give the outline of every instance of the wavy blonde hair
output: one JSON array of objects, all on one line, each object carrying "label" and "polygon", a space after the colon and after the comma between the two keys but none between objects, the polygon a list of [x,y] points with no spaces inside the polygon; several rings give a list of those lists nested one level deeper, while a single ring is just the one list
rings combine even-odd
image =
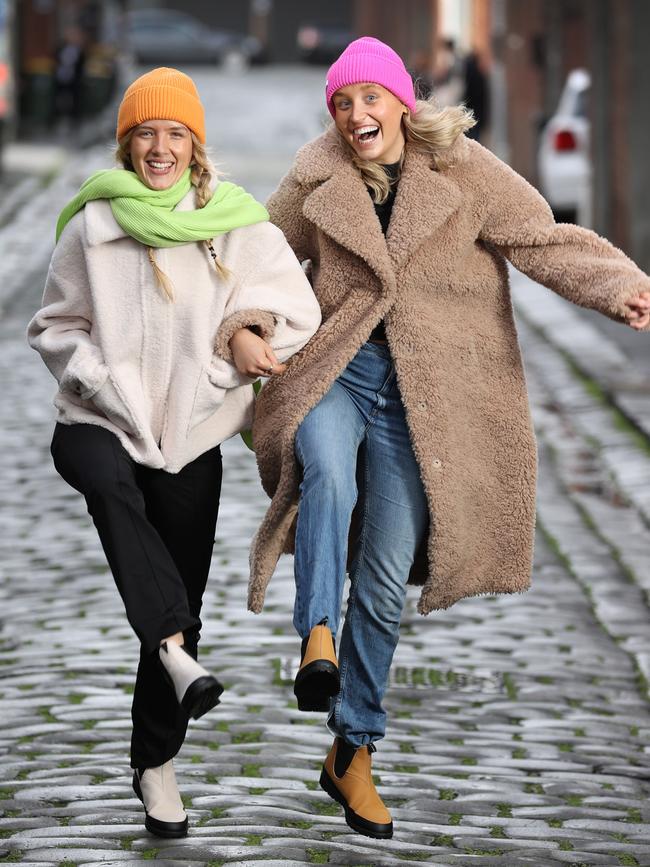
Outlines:
[{"label": "wavy blonde hair", "polygon": [[[194,133],[190,131],[193,146],[190,164],[190,182],[195,188],[195,196],[197,207],[201,208],[205,207],[212,197],[211,184],[213,177],[218,177],[219,173],[209,158],[207,150]],[[129,144],[136,128],[132,128],[120,139],[114,152],[115,159],[127,170],[134,171],[133,165],[129,151]],[[169,278],[158,265],[155,258],[154,248],[147,247],[148,256],[158,283],[161,287],[170,301],[174,300],[173,286]],[[229,270],[217,259],[211,239],[204,242],[213,261],[218,274],[224,279],[230,275]]]},{"label": "wavy blonde hair", "polygon": [[[473,113],[462,105],[439,108],[433,99],[417,100],[415,111],[405,113],[402,120],[402,128],[407,145],[416,150],[429,154],[436,169],[443,169],[450,164],[447,152],[459,136],[476,124]],[[390,194],[391,180],[381,164],[360,158],[352,146],[341,136],[350,152],[352,162],[359,171],[364,182],[369,189],[373,200],[377,204],[383,204]],[[400,160],[400,171],[404,158],[404,151]]]}]

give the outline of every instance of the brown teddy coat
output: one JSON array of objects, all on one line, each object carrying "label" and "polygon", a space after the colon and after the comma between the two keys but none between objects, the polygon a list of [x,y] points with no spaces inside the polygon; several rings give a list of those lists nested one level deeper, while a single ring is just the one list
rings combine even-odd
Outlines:
[{"label": "brown teddy coat", "polygon": [[523,272],[573,302],[622,321],[625,315],[624,301],[650,288],[650,280],[619,250],[589,230],[572,225],[556,225],[546,201],[526,181],[479,144],[462,136],[448,153],[449,167],[435,171],[430,157],[408,146],[388,231],[384,238],[370,195],[334,128],[299,150],[294,165],[268,203],[272,221],[282,229],[299,260],[310,260],[313,286],[322,309],[323,324],[307,346],[291,359],[287,371],[267,384],[258,398],[253,436],[262,483],[272,502],[252,545],[249,608],[261,611],[265,590],[281,552],[292,552],[301,473],[294,455],[294,436],[298,425],[323,396],[383,317],[413,444],[429,504],[430,522],[427,544],[411,571],[410,582],[424,584],[417,609],[424,614],[471,595],[522,591],[529,587],[534,537],[536,450],[510,297],[506,259]]}]

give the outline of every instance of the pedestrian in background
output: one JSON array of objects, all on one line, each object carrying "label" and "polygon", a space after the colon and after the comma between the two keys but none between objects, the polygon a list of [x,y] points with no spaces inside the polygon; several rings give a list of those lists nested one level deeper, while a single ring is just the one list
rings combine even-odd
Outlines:
[{"label": "pedestrian in background", "polygon": [[464,60],[464,89],[461,102],[472,114],[476,124],[467,131],[468,136],[479,141],[483,138],[484,132],[489,123],[489,107],[490,101],[488,80],[480,54],[476,51],[471,51]]},{"label": "pedestrian in background", "polygon": [[269,223],[267,211],[239,186],[218,181],[206,153],[204,111],[192,79],[175,69],[159,68],[139,77],[127,90],[119,108],[116,155],[123,168],[95,172],[61,214],[43,302],[28,328],[29,340],[60,384],[54,403],[59,413],[51,448],[56,469],[69,484],[84,495],[141,650],[133,701],[131,755],[134,789],[145,805],[147,829],[161,837],[181,837],[187,833],[187,818],[176,784],[172,761],[184,740],[189,717],[197,718],[216,705],[223,687],[196,660],[201,625],[200,610],[209,570],[218,510],[222,471],[220,442],[251,425],[254,379],[283,372],[283,361],[303,346],[321,322],[319,308],[304,273],[279,229]]},{"label": "pedestrian in background", "polygon": [[464,65],[453,38],[441,36],[436,41],[434,56],[432,79],[432,86],[438,106],[443,107],[454,106],[461,102],[463,96],[464,82]]},{"label": "pedestrian in background", "polygon": [[[383,702],[409,580],[423,585],[418,605],[420,614],[446,608],[465,596],[520,592],[529,587],[534,538],[536,451],[510,298],[506,260],[574,303],[593,308],[640,331],[650,324],[650,280],[618,249],[584,228],[555,224],[549,206],[528,183],[478,143],[465,137],[474,120],[462,106],[441,110],[415,98],[412,81],[397,53],[375,39],[363,38],[351,43],[327,73],[326,98],[334,126],[298,152],[294,165],[268,203],[271,219],[282,229],[300,261],[310,263],[313,285],[323,312],[323,325],[282,377],[269,381],[258,398],[253,434],[263,484],[272,501],[252,547],[249,607],[258,613],[280,552],[295,551],[295,627],[302,641],[301,664],[294,684],[299,709],[329,711],[328,725],[335,738],[321,772],[320,785],[344,807],[347,823],[356,831],[378,839],[392,836],[392,819],[373,784],[370,755],[387,727]],[[347,567],[351,582],[338,656],[335,650]]]},{"label": "pedestrian in background", "polygon": [[70,131],[70,126],[80,118],[82,113],[82,103],[84,72],[86,60],[86,34],[82,28],[76,25],[68,27],[64,32],[63,38],[56,51],[54,72],[55,94],[55,120],[61,125],[60,130],[67,135]]}]

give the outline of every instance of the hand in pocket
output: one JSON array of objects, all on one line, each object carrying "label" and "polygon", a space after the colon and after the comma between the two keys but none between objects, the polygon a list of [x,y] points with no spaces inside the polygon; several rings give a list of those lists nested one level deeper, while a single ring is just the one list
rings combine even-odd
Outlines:
[{"label": "hand in pocket", "polygon": [[92,396],[91,401],[97,410],[107,419],[127,434],[139,438],[140,434],[136,421],[114,383],[110,374],[103,386]]}]

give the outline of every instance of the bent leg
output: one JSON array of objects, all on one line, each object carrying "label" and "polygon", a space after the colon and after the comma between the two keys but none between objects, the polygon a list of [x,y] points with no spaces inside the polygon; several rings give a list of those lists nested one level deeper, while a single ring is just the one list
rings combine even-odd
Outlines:
[{"label": "bent leg", "polygon": [[[200,610],[209,572],[219,506],[222,472],[221,450],[217,447],[205,453],[175,474],[139,467],[139,473],[145,497],[147,516],[158,531],[178,569],[187,591],[190,612],[197,620],[197,626],[184,631],[185,646],[196,660],[200,635]],[[131,765],[135,768],[159,767],[176,755],[184,742],[189,718],[176,698],[173,687],[166,678],[157,653],[148,654],[142,649],[136,681],[132,709],[133,730],[131,742]]]},{"label": "bent leg", "polygon": [[337,632],[345,578],[350,522],[357,495],[356,470],[358,449],[364,435],[364,419],[341,383],[337,381],[319,403],[306,417],[298,429],[295,442],[296,455],[303,472],[297,522],[294,566],[296,586],[294,625],[301,638],[308,636],[312,627],[326,620],[333,634]]},{"label": "bent leg", "polygon": [[[141,466],[137,468],[139,482],[144,494],[147,517],[158,532],[171,556],[185,586],[190,612],[198,620],[210,568],[219,508],[222,477],[222,460],[220,447],[216,446],[201,455],[174,474]],[[194,628],[196,643],[199,640],[200,620]]]},{"label": "bent leg", "polygon": [[56,469],[68,484],[83,494],[94,522],[115,581],[125,606],[127,617],[147,654],[155,651],[161,640],[180,631],[196,628],[199,619],[190,613],[186,588],[175,564],[160,535],[147,516],[144,497],[137,478],[137,466],[114,434],[96,425],[85,424],[67,425],[57,424],[52,443],[52,454]]},{"label": "bent leg", "polygon": [[382,705],[391,663],[397,643],[409,572],[428,526],[428,507],[416,460],[413,453],[399,393],[396,385],[386,397],[386,406],[369,429],[364,447],[362,474],[362,528],[351,573],[351,588],[339,652],[341,687],[329,719],[331,729],[355,748],[372,742],[384,736],[386,715]]}]

